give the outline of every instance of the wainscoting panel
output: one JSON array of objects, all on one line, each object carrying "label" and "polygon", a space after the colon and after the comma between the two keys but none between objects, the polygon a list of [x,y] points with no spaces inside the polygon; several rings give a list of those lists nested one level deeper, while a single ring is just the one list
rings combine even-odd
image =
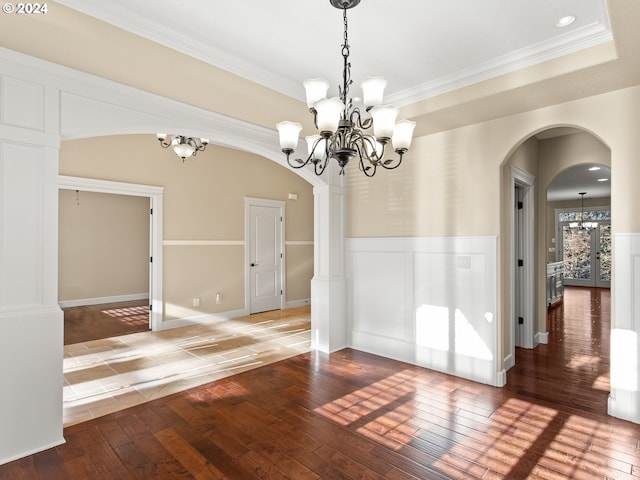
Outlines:
[{"label": "wainscoting panel", "polygon": [[638,359],[640,355],[640,299],[640,234],[630,233],[622,233],[613,235],[614,263],[613,267],[615,272],[612,304],[611,356],[610,360],[611,390],[608,407],[608,414],[640,424],[640,371]]},{"label": "wainscoting panel", "polygon": [[[401,252],[381,252],[353,251],[351,261],[352,272],[351,281],[353,308],[352,316],[353,322],[352,331],[371,334],[395,340],[404,341],[410,333],[407,329],[405,323],[406,313],[405,308],[405,274],[406,270],[405,259],[405,254]],[[380,272],[385,272],[381,277]]]},{"label": "wainscoting panel", "polygon": [[397,359],[487,384],[501,386],[496,357],[498,333],[496,319],[497,292],[496,287],[496,237],[439,237],[435,238],[355,238],[347,240],[350,344],[353,348]]},{"label": "wainscoting panel", "polygon": [[43,219],[43,195],[44,187],[42,170],[46,155],[44,147],[0,140],[0,221],[3,227],[0,236],[0,250],[1,282],[3,287],[0,291],[0,309],[30,308],[43,304],[42,280],[43,264],[43,246],[44,242],[42,225]]}]

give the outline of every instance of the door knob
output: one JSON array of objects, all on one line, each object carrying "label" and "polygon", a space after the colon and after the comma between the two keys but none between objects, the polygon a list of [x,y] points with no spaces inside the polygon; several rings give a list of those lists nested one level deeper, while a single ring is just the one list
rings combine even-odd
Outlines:
[{"label": "door knob", "polygon": [[257,263],[253,263],[252,261],[251,266],[252,267],[258,266],[257,265]]}]

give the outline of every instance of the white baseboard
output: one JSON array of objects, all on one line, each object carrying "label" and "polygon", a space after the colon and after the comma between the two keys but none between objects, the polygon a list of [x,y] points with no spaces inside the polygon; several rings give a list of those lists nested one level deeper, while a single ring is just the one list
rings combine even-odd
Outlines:
[{"label": "white baseboard", "polygon": [[285,308],[291,308],[295,307],[306,306],[311,304],[311,300],[312,299],[308,298],[307,299],[295,300],[285,302]]},{"label": "white baseboard", "polygon": [[539,332],[535,334],[534,339],[534,346],[536,346],[539,344],[548,344],[548,339],[549,333],[547,332]]},{"label": "white baseboard", "polygon": [[33,449],[22,452],[16,455],[14,455],[4,458],[0,458],[0,465],[3,465],[30,455],[36,454],[43,451],[65,444],[66,440],[62,438],[55,441],[38,447]]},{"label": "white baseboard", "polygon": [[504,359],[504,370],[507,371],[512,368],[515,364],[515,359],[513,355],[509,354]]},{"label": "white baseboard", "polygon": [[130,301],[143,300],[149,299],[149,293],[140,293],[138,294],[133,294],[114,296],[90,298],[71,300],[62,300],[58,302],[60,307],[63,308],[93,305],[122,302]]}]

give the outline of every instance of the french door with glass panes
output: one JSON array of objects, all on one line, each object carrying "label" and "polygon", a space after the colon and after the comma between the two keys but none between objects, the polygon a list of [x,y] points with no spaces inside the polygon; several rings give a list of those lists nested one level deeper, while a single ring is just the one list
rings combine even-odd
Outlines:
[{"label": "french door with glass panes", "polygon": [[[611,277],[611,231],[609,210],[599,210],[585,211],[583,216],[580,212],[561,212],[558,217],[560,245],[559,253],[563,256],[558,260],[563,260],[565,285],[585,286],[609,288]],[[584,221],[580,218],[584,216]]]}]

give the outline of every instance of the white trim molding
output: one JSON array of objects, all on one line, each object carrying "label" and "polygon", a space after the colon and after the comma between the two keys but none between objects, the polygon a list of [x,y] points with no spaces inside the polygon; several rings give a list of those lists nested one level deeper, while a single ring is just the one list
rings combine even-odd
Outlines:
[{"label": "white trim molding", "polygon": [[164,240],[163,243],[164,246],[244,246],[246,241],[242,240]]},{"label": "white trim molding", "polygon": [[126,195],[146,197],[150,198],[150,209],[153,213],[150,217],[150,255],[153,261],[150,263],[149,296],[151,308],[150,317],[150,328],[154,331],[162,329],[164,305],[163,298],[163,212],[163,197],[164,187],[108,181],[96,179],[58,175],[58,188],[65,189],[122,195]]},{"label": "white trim molding", "polygon": [[[522,309],[524,337],[521,347],[528,348],[534,348],[539,343],[536,335],[534,326],[537,322],[535,316],[535,300],[534,296],[535,276],[535,176],[513,164],[510,169],[511,173],[510,190],[511,205],[515,205],[515,186],[521,187],[524,191],[523,200],[521,241],[524,264],[522,268]],[[515,255],[516,251],[515,216],[515,210],[511,207],[511,226],[509,267],[511,272],[516,272]],[[515,310],[516,304],[515,278],[509,287],[511,302],[511,313],[509,321],[515,322],[517,315]],[[516,340],[515,335],[515,325],[511,324],[511,343],[510,354],[515,359]]]}]

